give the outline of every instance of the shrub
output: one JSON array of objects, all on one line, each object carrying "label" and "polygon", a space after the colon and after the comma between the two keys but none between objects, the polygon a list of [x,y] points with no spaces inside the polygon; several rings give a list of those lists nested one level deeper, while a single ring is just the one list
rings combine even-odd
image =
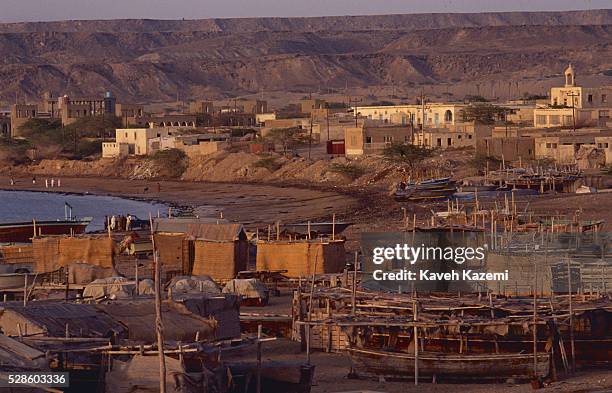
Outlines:
[{"label": "shrub", "polygon": [[270,172],[274,172],[282,167],[282,164],[277,161],[277,157],[269,156],[271,157],[265,157],[257,161],[252,165],[255,167],[259,167],[268,169]]},{"label": "shrub", "polygon": [[187,155],[181,150],[173,148],[174,149],[160,150],[158,151],[150,157],[150,159],[166,173],[169,178],[178,178],[184,173],[187,167]]},{"label": "shrub", "polygon": [[353,180],[354,180],[364,175],[365,171],[362,167],[352,163],[340,164],[342,163],[333,163],[328,170],[331,172],[338,173],[343,175]]}]

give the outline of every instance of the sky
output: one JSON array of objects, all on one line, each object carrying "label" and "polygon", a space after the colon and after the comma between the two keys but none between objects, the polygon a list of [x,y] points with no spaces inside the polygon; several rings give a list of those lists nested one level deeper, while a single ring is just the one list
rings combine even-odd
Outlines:
[{"label": "sky", "polygon": [[0,22],[41,21],[79,19],[124,19],[128,18],[175,19],[189,19],[239,17],[285,16],[366,15],[370,14],[472,12],[511,11],[553,11],[612,8],[612,0],[244,0],[0,0]]}]

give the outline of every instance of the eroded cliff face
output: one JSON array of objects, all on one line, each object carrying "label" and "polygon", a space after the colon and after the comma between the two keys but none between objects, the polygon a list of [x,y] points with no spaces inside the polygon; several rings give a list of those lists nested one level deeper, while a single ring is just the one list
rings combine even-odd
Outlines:
[{"label": "eroded cliff face", "polygon": [[502,81],[528,79],[535,83],[543,82],[562,71],[568,62],[575,63],[581,77],[598,76],[612,67],[612,10],[558,13],[515,13],[400,15],[361,17],[218,19],[187,21],[124,20],[114,21],[75,21],[0,25],[0,99],[8,103],[18,99],[36,99],[46,90],[58,94],[89,95],[111,90],[121,99],[140,102],[175,100],[178,91],[183,99],[245,94],[264,91],[316,91],[322,87],[414,86],[420,84],[454,84],[469,83],[475,80],[501,84],[496,95],[503,95]]}]

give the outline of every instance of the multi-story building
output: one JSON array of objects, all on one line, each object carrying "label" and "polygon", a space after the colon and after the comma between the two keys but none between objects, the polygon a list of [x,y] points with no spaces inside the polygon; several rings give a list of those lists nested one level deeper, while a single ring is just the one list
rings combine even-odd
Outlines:
[{"label": "multi-story building", "polygon": [[33,119],[38,117],[38,109],[37,105],[27,104],[16,104],[11,106],[10,116],[11,132],[12,137],[20,136],[20,129],[28,120]]},{"label": "multi-story building", "polygon": [[465,104],[445,103],[427,103],[423,105],[414,104],[406,105],[376,106],[361,106],[353,107],[352,110],[356,112],[356,116],[361,117],[365,117],[371,120],[377,120],[392,124],[409,125],[415,128],[443,128],[450,125],[454,125],[462,122],[461,113],[466,106]]},{"label": "multi-story building", "polygon": [[602,126],[609,122],[612,109],[612,86],[594,87],[584,87],[577,85],[575,71],[571,63],[564,72],[565,82],[564,87],[552,87],[550,93],[550,101],[547,106],[536,108],[534,112],[534,127],[569,127]]}]

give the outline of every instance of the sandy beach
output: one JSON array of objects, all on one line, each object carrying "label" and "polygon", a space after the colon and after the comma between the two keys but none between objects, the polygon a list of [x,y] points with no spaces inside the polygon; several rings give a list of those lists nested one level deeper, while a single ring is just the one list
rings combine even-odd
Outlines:
[{"label": "sandy beach", "polygon": [[9,177],[0,176],[0,189],[13,190],[104,195],[163,202],[170,205],[191,210],[194,215],[223,217],[232,221],[241,222],[247,225],[269,224],[277,221],[286,222],[294,222],[318,219],[331,219],[333,214],[343,215],[359,206],[357,198],[338,193],[302,188],[253,184],[211,183],[168,181],[153,181],[112,178],[61,178],[61,187],[45,188],[45,177],[37,177],[35,185],[30,178],[14,178],[15,184],[11,186]]}]

